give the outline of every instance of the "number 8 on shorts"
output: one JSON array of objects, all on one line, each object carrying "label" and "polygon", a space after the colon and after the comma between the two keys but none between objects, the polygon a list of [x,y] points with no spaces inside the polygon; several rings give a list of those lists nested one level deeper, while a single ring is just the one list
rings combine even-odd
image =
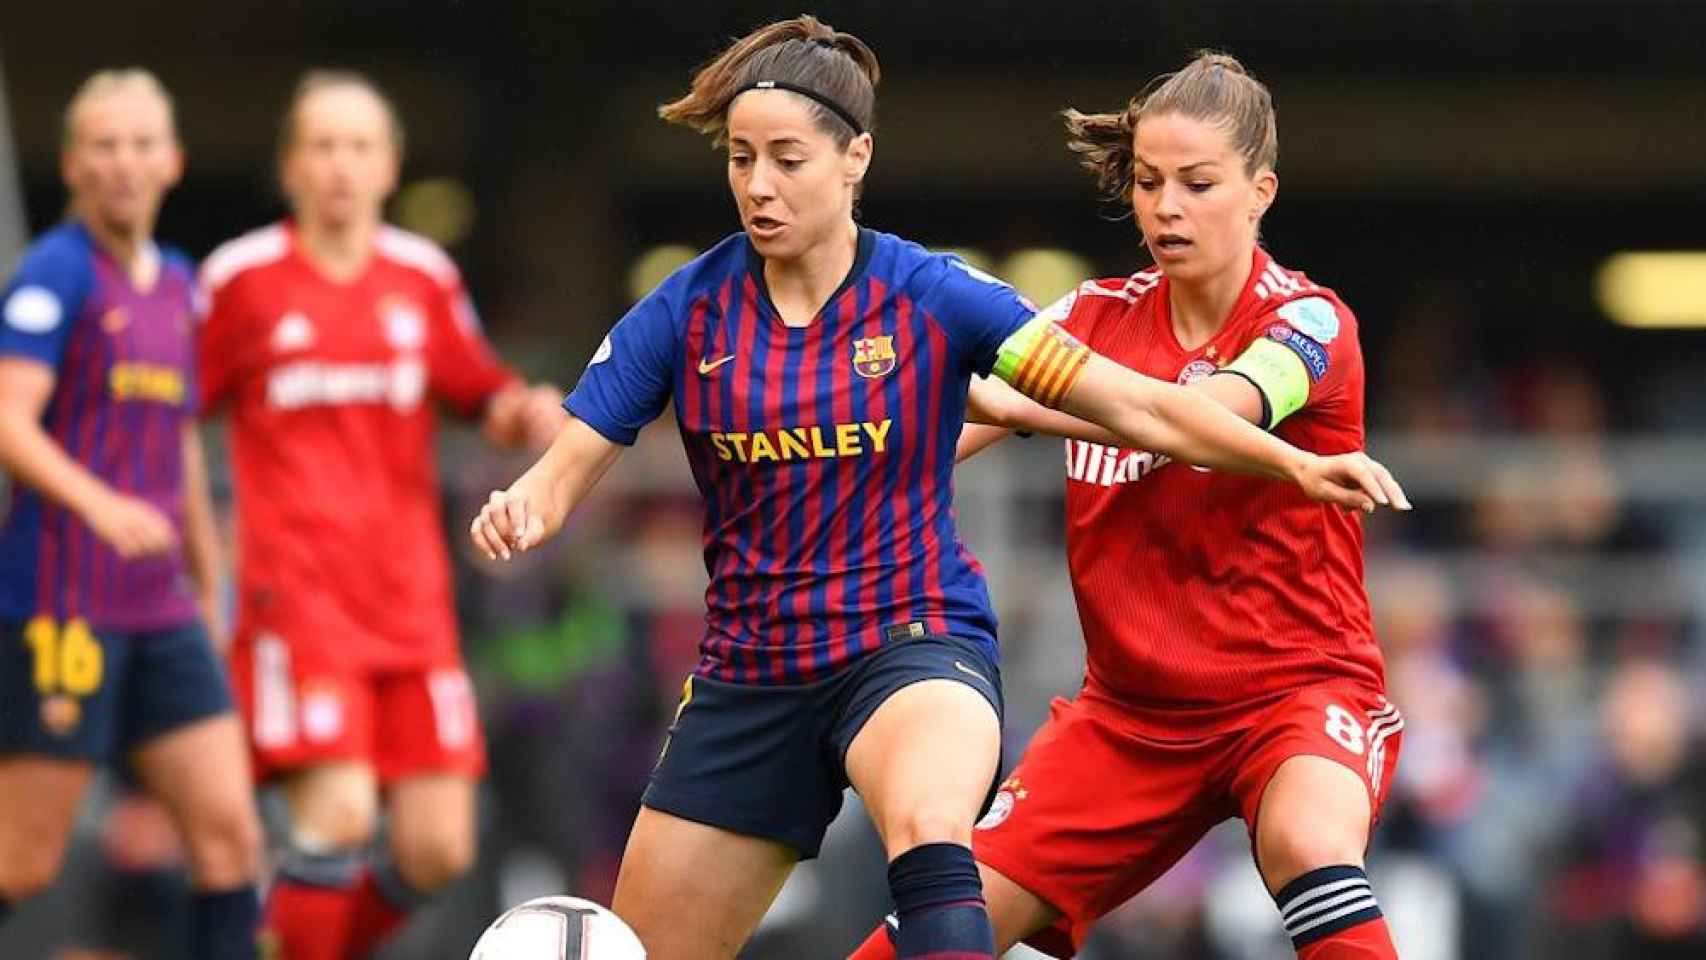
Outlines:
[{"label": "number 8 on shorts", "polygon": [[1336,704],[1328,704],[1325,708],[1325,719],[1324,731],[1338,743],[1354,755],[1361,756],[1364,752],[1364,733],[1362,727],[1352,713]]}]

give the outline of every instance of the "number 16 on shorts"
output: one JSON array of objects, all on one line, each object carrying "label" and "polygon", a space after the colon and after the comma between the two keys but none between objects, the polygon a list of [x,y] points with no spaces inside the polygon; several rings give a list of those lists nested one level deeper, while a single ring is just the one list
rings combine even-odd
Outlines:
[{"label": "number 16 on shorts", "polygon": [[38,692],[44,697],[61,693],[84,698],[98,689],[103,678],[104,652],[88,625],[82,618],[72,619],[62,626],[50,616],[39,615],[28,622],[23,631],[23,641],[29,648],[34,660],[33,679]]}]

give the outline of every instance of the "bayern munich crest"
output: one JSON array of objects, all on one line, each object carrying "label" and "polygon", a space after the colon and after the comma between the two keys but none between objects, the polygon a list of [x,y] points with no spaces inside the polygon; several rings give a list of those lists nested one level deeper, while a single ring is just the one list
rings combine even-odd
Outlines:
[{"label": "bayern munich crest", "polygon": [[868,378],[878,378],[887,375],[895,369],[897,361],[893,335],[881,335],[876,337],[856,339],[854,343],[853,368],[860,376]]},{"label": "bayern munich crest", "polygon": [[426,340],[426,323],[421,311],[416,305],[402,297],[392,296],[383,301],[380,309],[386,337],[393,348],[403,352],[420,349]]},{"label": "bayern munich crest", "polygon": [[1219,369],[1214,362],[1206,359],[1198,359],[1192,361],[1184,367],[1178,376],[1177,382],[1182,385],[1188,385],[1214,374]]},{"label": "bayern munich crest", "polygon": [[1018,802],[1028,798],[1028,792],[1017,777],[1011,777],[1000,785],[987,813],[974,827],[979,830],[989,830],[999,826],[1009,818]]}]

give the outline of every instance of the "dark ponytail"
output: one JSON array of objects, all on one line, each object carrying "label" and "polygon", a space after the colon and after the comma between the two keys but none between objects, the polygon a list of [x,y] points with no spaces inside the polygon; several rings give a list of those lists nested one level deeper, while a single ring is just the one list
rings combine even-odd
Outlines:
[{"label": "dark ponytail", "polygon": [[1147,117],[1175,113],[1214,124],[1226,130],[1236,151],[1242,156],[1247,174],[1275,167],[1278,149],[1275,113],[1268,88],[1248,72],[1237,59],[1228,54],[1204,50],[1182,69],[1156,77],[1118,113],[1088,114],[1070,109],[1064,112],[1069,149],[1079,156],[1081,164],[1095,175],[1104,196],[1123,205],[1130,203],[1134,180],[1133,136],[1139,123]]},{"label": "dark ponytail", "polygon": [[[736,94],[764,81],[803,88],[810,99],[815,121],[843,150],[857,133],[873,128],[876,88],[881,72],[876,56],[868,46],[852,34],[839,32],[810,15],[804,16],[768,24],[739,39],[696,73],[688,93],[659,107],[659,116],[669,122],[684,125],[711,137],[713,145],[721,145],[726,138],[727,110]],[[852,125],[835,110],[824,105],[826,99],[855,121]]]}]

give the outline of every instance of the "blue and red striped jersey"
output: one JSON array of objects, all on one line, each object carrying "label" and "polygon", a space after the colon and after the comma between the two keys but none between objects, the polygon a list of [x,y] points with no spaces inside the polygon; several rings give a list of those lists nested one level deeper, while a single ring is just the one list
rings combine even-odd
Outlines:
[{"label": "blue and red striped jersey", "polygon": [[710,578],[699,674],[717,679],[752,684],[804,683],[830,676],[886,643],[927,633],[951,635],[995,648],[996,621],[980,565],[957,537],[952,506],[952,467],[972,373],[988,374],[1001,344],[1036,312],[1014,289],[954,259],[884,233],[861,229],[855,263],[846,280],[807,327],[786,327],[767,294],[761,260],[743,234],[735,234],[675,273],[619,320],[601,345],[564,407],[611,441],[626,445],[672,401],[688,459],[705,506],[704,557]]},{"label": "blue and red striped jersey", "polygon": [[[100,250],[84,226],[69,221],[43,235],[27,253],[0,297],[0,356],[24,357],[55,369],[55,385],[42,419],[45,430],[69,455],[114,489],[150,502],[182,528],[184,493],[182,428],[193,413],[193,267],[179,255],[162,252],[158,279],[148,291],[136,289],[124,268]],[[178,626],[197,616],[182,551],[141,559],[123,560],[76,515],[32,489],[13,484],[9,511],[0,532],[0,616],[21,620],[44,614],[62,623],[81,618],[94,628],[137,630]]]}]

